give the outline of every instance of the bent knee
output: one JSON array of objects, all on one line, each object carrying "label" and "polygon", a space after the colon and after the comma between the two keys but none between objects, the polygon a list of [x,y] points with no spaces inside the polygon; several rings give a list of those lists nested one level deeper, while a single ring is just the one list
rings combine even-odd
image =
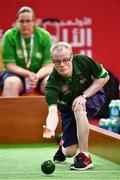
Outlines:
[{"label": "bent knee", "polygon": [[83,110],[85,111],[76,110],[78,111],[74,111],[74,112],[75,115],[79,115],[81,117],[86,115],[87,117],[87,111]]},{"label": "bent knee", "polygon": [[64,153],[66,157],[72,157],[76,154],[78,149],[78,145],[76,144],[74,145],[72,145],[68,147],[64,148],[65,147],[62,148],[63,152]]},{"label": "bent knee", "polygon": [[4,82],[2,95],[5,96],[15,96],[19,94],[19,93],[23,91],[24,87],[24,86],[21,79],[18,77],[12,77],[14,76],[6,78]]},{"label": "bent knee", "polygon": [[45,88],[47,81],[49,77],[50,76],[45,76],[47,77],[43,77],[45,78],[41,81],[39,89],[40,89],[41,94],[45,95],[43,94],[45,94]]},{"label": "bent knee", "polygon": [[7,87],[9,86],[10,87],[18,85],[16,84],[20,85],[18,84],[22,85],[22,82],[20,78],[15,76],[11,76],[11,77],[6,78],[4,82],[4,86],[8,86]]}]

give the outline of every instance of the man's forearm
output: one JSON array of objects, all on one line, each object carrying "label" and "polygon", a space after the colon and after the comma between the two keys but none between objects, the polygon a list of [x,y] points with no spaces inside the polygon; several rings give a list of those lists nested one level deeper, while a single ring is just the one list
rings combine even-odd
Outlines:
[{"label": "man's forearm", "polygon": [[48,108],[50,109],[49,110],[48,115],[46,120],[46,124],[48,128],[55,131],[56,127],[57,127],[59,118],[58,117],[57,106],[52,106]]},{"label": "man's forearm", "polygon": [[107,78],[94,79],[96,80],[91,84],[91,86],[84,91],[83,94],[85,94],[87,98],[91,97],[92,96],[97,92],[108,82],[109,78],[109,76],[105,77]]}]

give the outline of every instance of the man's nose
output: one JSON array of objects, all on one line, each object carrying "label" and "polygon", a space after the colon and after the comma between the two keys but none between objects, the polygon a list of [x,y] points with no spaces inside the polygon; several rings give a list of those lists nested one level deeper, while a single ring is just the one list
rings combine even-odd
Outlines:
[{"label": "man's nose", "polygon": [[60,65],[63,66],[64,64],[64,62],[62,61],[60,61]]}]

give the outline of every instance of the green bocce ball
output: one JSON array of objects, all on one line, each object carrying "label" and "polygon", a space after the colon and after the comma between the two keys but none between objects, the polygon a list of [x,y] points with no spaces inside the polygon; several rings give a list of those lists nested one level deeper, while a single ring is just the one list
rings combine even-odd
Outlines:
[{"label": "green bocce ball", "polygon": [[51,160],[48,160],[44,161],[41,165],[41,169],[43,173],[48,174],[52,174],[54,172],[55,168],[55,163]]}]

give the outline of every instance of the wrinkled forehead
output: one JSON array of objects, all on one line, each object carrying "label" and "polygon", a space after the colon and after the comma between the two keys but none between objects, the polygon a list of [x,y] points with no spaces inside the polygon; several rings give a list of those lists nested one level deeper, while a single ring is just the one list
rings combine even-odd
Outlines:
[{"label": "wrinkled forehead", "polygon": [[60,59],[66,57],[70,57],[71,53],[70,49],[66,48],[68,47],[63,46],[60,46],[56,47],[56,48],[52,50],[51,55],[53,59]]}]

